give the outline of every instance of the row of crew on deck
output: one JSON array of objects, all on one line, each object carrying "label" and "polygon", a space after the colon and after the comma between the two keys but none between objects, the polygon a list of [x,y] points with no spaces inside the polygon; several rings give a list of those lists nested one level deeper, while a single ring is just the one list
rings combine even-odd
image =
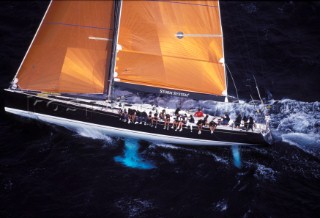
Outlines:
[{"label": "row of crew on deck", "polygon": [[[163,125],[163,129],[169,130],[170,128],[181,132],[185,125],[192,132],[194,127],[196,126],[198,130],[198,134],[201,134],[203,127],[209,127],[211,135],[213,133],[218,125],[223,125],[228,126],[230,119],[227,114],[221,119],[219,117],[215,123],[216,117],[213,117],[211,121],[209,121],[209,115],[205,115],[200,109],[192,115],[180,114],[180,108],[177,108],[173,116],[172,116],[163,109],[159,114],[157,111],[153,114],[151,110],[148,115],[145,111],[141,112],[141,111],[129,108],[128,111],[125,109],[119,111],[120,119],[125,122],[136,124],[140,124],[149,125],[152,127],[157,128],[159,120]],[[253,120],[250,116],[250,122],[246,123],[245,121],[245,130],[252,129],[253,132]],[[238,125],[238,120],[235,120],[236,128],[240,128],[240,124]],[[195,124],[195,117],[199,119],[197,121]]]}]

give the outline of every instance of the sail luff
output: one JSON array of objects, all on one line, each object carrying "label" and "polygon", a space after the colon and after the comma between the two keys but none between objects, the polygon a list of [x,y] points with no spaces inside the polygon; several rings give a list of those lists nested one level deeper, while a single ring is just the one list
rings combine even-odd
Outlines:
[{"label": "sail luff", "polygon": [[106,82],[104,83],[109,83],[108,92],[107,92],[109,101],[112,97],[113,83],[114,78],[114,74],[115,70],[116,60],[118,45],[119,32],[121,15],[122,4],[122,0],[118,1],[119,0],[114,0],[114,13],[115,17],[114,26],[114,34],[113,41],[112,56],[111,63],[109,73],[109,75]]},{"label": "sail luff", "polygon": [[29,46],[27,51],[24,56],[23,60],[22,60],[18,69],[13,79],[13,82],[17,77],[19,72],[31,48],[34,42],[34,41],[36,38],[41,26],[42,26],[42,24],[52,3],[52,0],[50,0],[50,2],[43,17],[42,18],[42,19],[33,38]]}]

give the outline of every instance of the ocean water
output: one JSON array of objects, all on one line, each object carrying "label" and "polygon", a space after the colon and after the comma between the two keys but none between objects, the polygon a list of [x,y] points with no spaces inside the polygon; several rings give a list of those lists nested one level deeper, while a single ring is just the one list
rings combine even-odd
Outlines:
[{"label": "ocean water", "polygon": [[[320,118],[319,88],[320,32],[318,26],[320,19],[320,2],[230,1],[223,1],[221,5],[222,20],[225,44],[225,58],[235,80],[239,96],[243,99],[258,99],[253,76],[255,76],[263,98],[276,100],[271,110],[271,125],[274,142],[268,147],[238,147],[234,146],[213,148],[190,146],[180,146],[112,137],[89,129],[70,129],[14,117],[3,112],[3,94],[1,90],[0,143],[0,217],[318,217],[320,210]],[[6,88],[15,74],[48,5],[48,1],[34,1],[28,2],[9,1],[0,3],[1,55],[0,81],[1,89]],[[219,113],[229,110],[232,119],[237,111],[253,113],[258,107],[248,104],[241,105],[178,99],[144,98],[132,95],[127,98],[131,101],[145,101],[162,105],[189,107],[203,107],[206,113]],[[231,94],[236,94],[232,83],[229,79],[229,89]]]}]

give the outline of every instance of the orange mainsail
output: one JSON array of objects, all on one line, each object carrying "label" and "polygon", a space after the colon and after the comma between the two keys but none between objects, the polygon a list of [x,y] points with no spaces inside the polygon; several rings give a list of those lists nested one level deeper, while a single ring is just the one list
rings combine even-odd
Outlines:
[{"label": "orange mainsail", "polygon": [[113,34],[113,1],[83,1],[52,1],[32,43],[18,71],[17,77],[19,80],[19,87],[26,90],[31,90],[66,93],[103,93],[107,88],[108,84],[105,84],[105,78],[108,78],[108,74],[111,60],[111,54]]},{"label": "orange mainsail", "polygon": [[[125,83],[153,87],[200,93],[216,95],[226,95],[226,89],[225,68],[222,62],[224,57],[223,50],[223,42],[218,1],[130,1],[122,1],[122,6],[118,40],[118,47],[121,47],[117,54],[116,63],[116,80]],[[179,39],[178,34],[183,34],[183,38]]]}]

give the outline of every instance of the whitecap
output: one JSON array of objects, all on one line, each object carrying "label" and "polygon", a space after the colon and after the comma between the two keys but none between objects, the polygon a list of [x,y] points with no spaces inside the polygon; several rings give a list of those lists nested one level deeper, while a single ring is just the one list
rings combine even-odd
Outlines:
[{"label": "whitecap", "polygon": [[222,163],[227,165],[228,163],[229,165],[229,161],[225,159],[223,159],[223,158],[216,155],[212,153],[211,154],[211,155],[214,159],[216,162]]},{"label": "whitecap", "polygon": [[121,211],[126,213],[127,215],[127,217],[134,217],[141,216],[145,211],[150,210],[154,208],[154,204],[153,202],[149,200],[145,200],[137,198],[123,198],[121,199],[115,203],[115,206],[121,209]]},{"label": "whitecap", "polygon": [[149,147],[160,147],[168,149],[179,150],[184,148],[177,146],[170,144],[160,143],[156,143],[158,144],[153,144]]},{"label": "whitecap", "polygon": [[175,162],[175,160],[171,153],[161,153],[161,154],[168,162],[173,163]]},{"label": "whitecap", "polygon": [[227,210],[228,206],[227,201],[224,199],[221,200],[214,204],[214,209],[218,211],[223,212]]},{"label": "whitecap", "polygon": [[273,181],[276,181],[276,178],[277,174],[279,173],[271,168],[265,166],[261,164],[257,164],[256,166],[257,166],[256,170],[254,174],[254,175],[257,179]]}]

